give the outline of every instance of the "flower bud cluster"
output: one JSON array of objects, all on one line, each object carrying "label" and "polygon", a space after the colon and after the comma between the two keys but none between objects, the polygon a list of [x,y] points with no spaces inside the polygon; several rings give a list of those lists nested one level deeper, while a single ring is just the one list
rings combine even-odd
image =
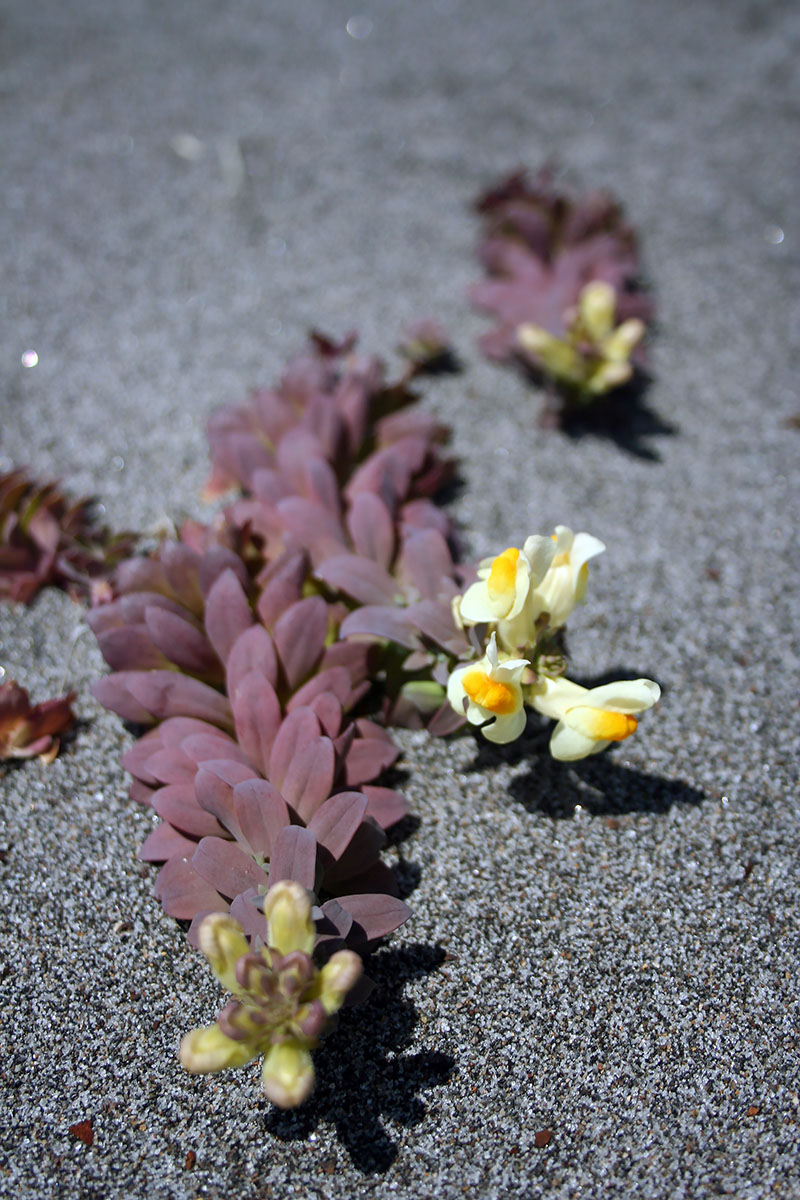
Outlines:
[{"label": "flower bud cluster", "polygon": [[472,646],[484,650],[481,659],[457,666],[448,679],[447,693],[450,704],[491,741],[504,745],[520,736],[526,725],[525,704],[558,721],[550,740],[550,753],[559,760],[575,760],[600,751],[612,742],[626,739],[638,727],[634,715],[654,705],[661,694],[657,684],[647,679],[627,680],[587,690],[563,677],[567,666],[563,649],[564,627],[575,606],[584,601],[591,559],[604,550],[604,544],[586,532],[575,533],[566,526],[558,526],[551,538],[532,534],[521,548],[512,547],[481,563],[477,580],[454,603],[454,615],[461,624],[471,629]]},{"label": "flower bud cluster", "polygon": [[182,1065],[192,1073],[212,1073],[239,1066],[263,1055],[262,1080],[265,1093],[278,1107],[293,1107],[303,1102],[314,1087],[314,1069],[310,1054],[363,972],[360,956],[349,950],[338,950],[321,969],[312,960],[316,933],[307,891],[294,881],[281,881],[268,892],[264,902],[265,942],[252,950],[238,921],[220,912],[206,917],[199,928],[199,944],[220,984],[233,994],[213,1025],[192,1030],[183,1037],[180,1052]]}]

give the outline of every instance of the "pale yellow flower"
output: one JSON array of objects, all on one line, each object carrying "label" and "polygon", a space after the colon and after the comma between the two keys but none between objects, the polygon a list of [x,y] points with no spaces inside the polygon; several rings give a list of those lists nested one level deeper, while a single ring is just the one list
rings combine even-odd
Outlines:
[{"label": "pale yellow flower", "polygon": [[660,697],[659,684],[647,679],[620,681],[590,689],[584,688],[562,677],[557,679],[543,678],[531,696],[531,705],[543,715],[557,719],[558,723],[553,731],[550,742],[550,751],[554,758],[565,761],[573,761],[601,751],[611,743],[625,740],[637,729],[637,721],[634,715],[652,707]]},{"label": "pale yellow flower", "polygon": [[447,689],[448,700],[457,713],[464,713],[471,724],[482,726],[481,732],[488,740],[502,744],[512,741],[521,734],[525,726],[526,717],[520,680],[523,672],[529,664],[527,659],[500,659],[497,651],[496,636],[493,632],[484,659],[458,669],[449,677]]}]

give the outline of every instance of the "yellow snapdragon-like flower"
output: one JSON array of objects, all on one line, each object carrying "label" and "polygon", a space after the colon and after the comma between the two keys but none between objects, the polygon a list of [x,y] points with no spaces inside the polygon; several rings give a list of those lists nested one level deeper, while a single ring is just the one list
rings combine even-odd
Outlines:
[{"label": "yellow snapdragon-like flower", "polygon": [[496,557],[483,560],[478,571],[478,581],[470,586],[461,599],[459,608],[461,620],[471,624],[514,620],[522,611],[531,588],[535,588],[545,576],[555,551],[546,538],[532,534],[521,549],[510,547]]},{"label": "yellow snapdragon-like flower", "polygon": [[634,715],[652,707],[660,698],[659,684],[647,679],[620,681],[590,689],[584,688],[562,677],[556,679],[542,678],[538,689],[531,697],[532,706],[542,714],[558,720],[550,741],[550,751],[554,758],[564,761],[573,761],[601,751],[611,743],[625,740],[637,729],[637,721]]},{"label": "yellow snapdragon-like flower", "polygon": [[525,659],[499,659],[495,635],[493,632],[484,659],[455,670],[448,680],[447,693],[450,704],[459,713],[464,713],[471,724],[482,726],[482,733],[488,740],[501,744],[510,742],[520,735],[525,726],[526,718],[520,679],[529,662]]},{"label": "yellow snapdragon-like flower", "polygon": [[549,626],[555,630],[565,624],[576,605],[584,600],[588,576],[588,561],[606,548],[602,541],[585,532],[574,533],[566,526],[558,525],[553,536],[554,552],[548,569],[540,584],[534,588],[531,599],[532,615],[534,619],[543,612],[549,613]]}]

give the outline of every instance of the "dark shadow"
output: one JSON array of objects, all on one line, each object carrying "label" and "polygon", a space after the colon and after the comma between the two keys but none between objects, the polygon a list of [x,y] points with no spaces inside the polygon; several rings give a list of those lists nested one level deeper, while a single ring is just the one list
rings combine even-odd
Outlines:
[{"label": "dark shadow", "polygon": [[538,422],[543,428],[559,428],[569,439],[576,440],[589,436],[606,438],[631,455],[642,460],[660,462],[661,456],[646,440],[654,437],[678,435],[680,427],[665,420],[647,404],[645,399],[652,380],[645,371],[638,371],[629,383],[593,400],[589,405],[572,401],[541,374],[526,365],[522,371],[530,383],[545,391],[545,400]]},{"label": "dark shadow", "polygon": [[462,373],[463,365],[452,348],[447,347],[435,354],[414,364],[410,371],[411,378],[426,376],[432,377]]},{"label": "dark shadow", "polygon": [[[476,755],[468,769],[476,771],[504,764],[530,763],[530,769],[514,778],[509,785],[509,793],[531,813],[540,813],[555,819],[572,819],[577,805],[593,816],[618,816],[638,812],[665,813],[675,804],[697,805],[707,798],[702,791],[684,781],[668,779],[624,765],[617,760],[625,752],[623,746],[612,746],[598,754],[573,762],[561,762],[552,758],[547,749],[554,722],[529,711],[526,729],[520,739],[505,746],[496,746],[485,740],[476,730]],[[642,673],[622,666],[600,675],[575,681],[588,688],[598,687],[615,680],[637,678]]]},{"label": "dark shadow", "polygon": [[310,1100],[297,1111],[270,1110],[265,1121],[266,1129],[284,1142],[303,1140],[322,1122],[330,1122],[357,1170],[365,1174],[383,1174],[395,1160],[399,1149],[382,1124],[387,1119],[412,1128],[425,1118],[426,1106],[419,1092],[445,1083],[456,1069],[453,1057],[430,1049],[403,1055],[410,1045],[418,1017],[415,1007],[401,995],[405,983],[434,973],[446,959],[442,948],[418,944],[378,951],[366,964],[376,988],[364,1005],[342,1012],[338,1028],[326,1039],[315,1056],[317,1087]]}]

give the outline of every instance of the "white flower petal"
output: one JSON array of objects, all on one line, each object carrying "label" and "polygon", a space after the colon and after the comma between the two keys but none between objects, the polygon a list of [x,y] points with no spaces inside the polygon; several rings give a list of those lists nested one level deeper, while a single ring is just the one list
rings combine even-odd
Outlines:
[{"label": "white flower petal", "polygon": [[576,703],[627,713],[643,712],[653,706],[660,699],[660,688],[658,684],[648,679],[617,681],[591,689]]},{"label": "white flower petal", "polygon": [[527,720],[524,705],[515,713],[499,717],[490,725],[484,727],[481,731],[486,739],[497,744],[505,744],[514,740],[523,732]]},{"label": "white flower petal", "polygon": [[543,690],[535,692],[531,698],[531,704],[536,710],[545,716],[560,720],[569,708],[586,702],[588,690],[562,677],[554,679],[546,678],[542,680]]},{"label": "white flower petal", "polygon": [[566,725],[563,721],[559,721],[552,733],[549,746],[552,757],[560,761],[574,761],[592,754],[605,747],[608,743],[599,743]]}]

